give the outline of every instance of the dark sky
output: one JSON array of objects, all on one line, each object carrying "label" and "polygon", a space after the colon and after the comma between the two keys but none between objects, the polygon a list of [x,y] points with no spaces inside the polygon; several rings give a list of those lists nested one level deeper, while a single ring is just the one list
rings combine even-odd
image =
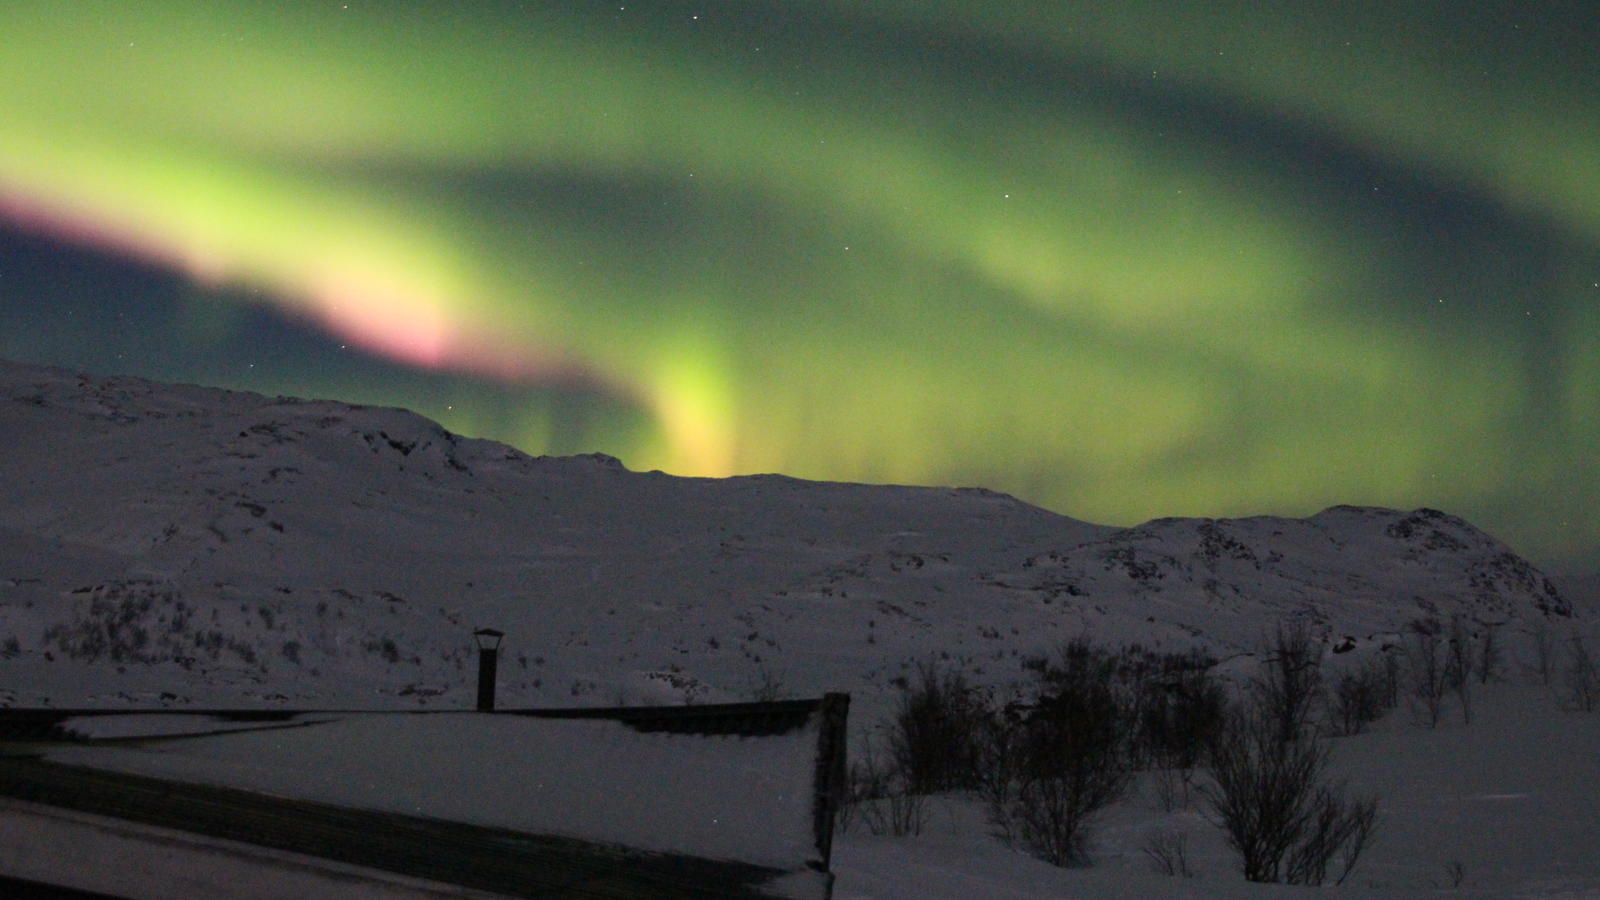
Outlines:
[{"label": "dark sky", "polygon": [[611,452],[633,468],[708,475],[777,471],[810,478],[990,486],[1078,518],[1125,524],[1160,515],[1308,514],[1333,503],[1439,507],[1465,516],[1546,564],[1600,560],[1600,70],[1600,18],[1587,3],[1014,2],[736,3],[17,2],[0,5],[0,355],[87,369],[410,407],[464,433],[506,440],[530,452]]}]

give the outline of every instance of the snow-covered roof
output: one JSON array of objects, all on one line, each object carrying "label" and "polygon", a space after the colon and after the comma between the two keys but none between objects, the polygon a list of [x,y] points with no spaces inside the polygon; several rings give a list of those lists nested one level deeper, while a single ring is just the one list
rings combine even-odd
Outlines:
[{"label": "snow-covered roof", "polygon": [[47,766],[72,766],[116,779],[131,776],[191,790],[223,789],[227,798],[272,797],[290,804],[405,817],[494,830],[544,846],[553,840],[567,853],[580,844],[611,848],[592,852],[646,858],[658,855],[737,864],[705,870],[752,884],[786,875],[797,885],[826,883],[826,837],[832,833],[831,806],[818,800],[830,788],[837,762],[818,755],[842,751],[842,699],[695,707],[477,712],[363,712],[0,710],[0,741],[21,742]]}]

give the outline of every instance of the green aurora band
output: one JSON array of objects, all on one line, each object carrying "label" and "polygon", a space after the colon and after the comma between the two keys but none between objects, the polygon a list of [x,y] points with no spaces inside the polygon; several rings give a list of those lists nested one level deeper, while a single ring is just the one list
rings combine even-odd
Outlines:
[{"label": "green aurora band", "polygon": [[[183,272],[205,299],[175,346],[243,328],[226,308],[250,296],[379,356],[511,391],[514,403],[472,404],[472,390],[420,392],[290,371],[239,378],[239,386],[408,405],[463,433],[495,437],[535,453],[603,449],[636,467],[702,475],[779,471],[805,478],[989,485],[1080,518],[1124,523],[1156,515],[1303,514],[1333,502],[1437,506],[1466,515],[1543,559],[1582,557],[1600,544],[1600,177],[1600,26],[1576,2],[1503,13],[1504,4],[1295,4],[1192,3],[1008,4],[933,2],[734,4],[20,2],[0,5],[0,216],[14,226],[121,252]],[[0,353],[30,357],[28,336],[9,335]]]}]

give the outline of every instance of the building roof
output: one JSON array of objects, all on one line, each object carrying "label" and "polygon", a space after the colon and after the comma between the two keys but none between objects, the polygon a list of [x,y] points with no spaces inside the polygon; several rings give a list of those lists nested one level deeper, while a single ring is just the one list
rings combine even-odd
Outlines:
[{"label": "building roof", "polygon": [[[505,710],[489,714],[408,712],[245,710],[174,711],[0,709],[0,796],[202,834],[512,896],[567,897],[760,897],[774,879],[806,875],[825,897],[834,776],[842,767],[842,718],[836,734],[819,741],[828,700],[807,700],[765,704],[597,709]],[[636,849],[620,842],[464,821],[454,816],[369,807],[365,803],[328,802],[314,790],[292,797],[270,782],[217,783],[216,768],[196,777],[129,765],[173,750],[255,742],[252,747],[302,746],[314,735],[336,736],[340,724],[374,719],[406,724],[401,732],[478,734],[462,725],[514,726],[516,735],[577,729],[588,741],[606,721],[654,738],[640,738],[651,753],[690,753],[683,765],[704,767],[716,754],[737,757],[771,742],[744,740],[788,735],[804,744],[773,758],[810,768],[784,777],[797,784],[811,784],[813,796],[789,797],[773,808],[772,816],[808,819],[772,825],[817,846],[798,847],[789,865],[775,865],[770,857],[755,861]],[[696,808],[679,800],[660,806],[669,817]],[[746,786],[735,803],[763,799]],[[585,790],[608,783],[603,772]],[[738,777],[738,766],[727,766],[728,778]]]}]

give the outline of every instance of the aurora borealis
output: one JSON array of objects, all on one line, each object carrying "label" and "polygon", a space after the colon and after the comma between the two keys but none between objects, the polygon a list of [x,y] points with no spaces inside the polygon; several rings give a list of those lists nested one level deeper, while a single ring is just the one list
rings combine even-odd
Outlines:
[{"label": "aurora borealis", "polygon": [[1585,2],[1198,3],[740,2],[697,3],[15,2],[0,6],[0,355],[113,372],[410,407],[462,433],[505,440],[531,453],[611,452],[633,468],[706,475],[777,471],[805,478],[988,486],[1078,518],[1126,524],[1158,515],[1308,514],[1333,503],[1439,507],[1467,517],[1541,561],[1594,558],[1600,530],[1600,19]]}]

